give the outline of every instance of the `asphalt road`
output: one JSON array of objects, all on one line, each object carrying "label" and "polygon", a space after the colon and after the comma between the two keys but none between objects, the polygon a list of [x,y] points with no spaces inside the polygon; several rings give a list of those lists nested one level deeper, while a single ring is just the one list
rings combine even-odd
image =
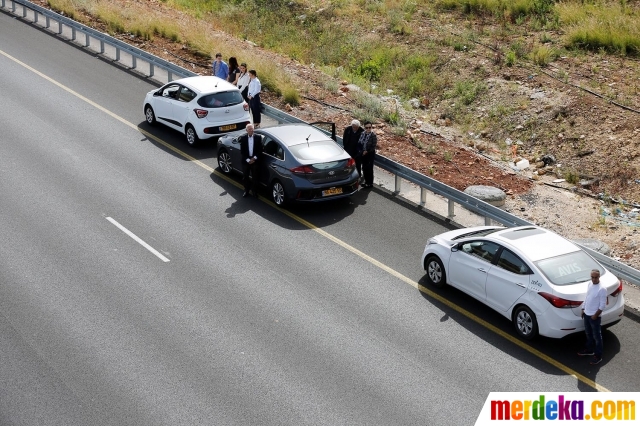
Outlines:
[{"label": "asphalt road", "polygon": [[640,366],[638,324],[626,319],[605,334],[605,363],[595,368],[573,354],[582,346],[582,336],[524,344],[516,338],[508,321],[453,289],[425,290],[419,260],[426,238],[447,229],[446,225],[375,190],[360,193],[349,201],[279,210],[265,199],[242,199],[239,183],[225,179],[217,172],[214,145],[191,150],[177,132],[145,126],[141,102],[152,84],[0,12],[0,310],[0,425],[285,425],[321,424],[472,425],[490,391],[638,391]]}]

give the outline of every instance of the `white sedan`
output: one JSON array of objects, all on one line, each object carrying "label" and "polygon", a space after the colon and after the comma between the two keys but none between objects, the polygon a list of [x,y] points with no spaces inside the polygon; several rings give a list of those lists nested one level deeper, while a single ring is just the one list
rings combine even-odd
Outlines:
[{"label": "white sedan", "polygon": [[147,123],[153,125],[158,122],[185,134],[187,142],[191,145],[195,145],[201,140],[219,136],[234,131],[243,130],[250,121],[249,106],[244,100],[240,91],[237,87],[220,78],[212,76],[195,76],[173,81],[156,90],[147,93],[143,105],[143,109]]},{"label": "white sedan", "polygon": [[438,287],[448,284],[459,289],[492,308],[512,321],[518,334],[525,339],[531,339],[538,335],[559,338],[585,329],[581,315],[581,306],[586,296],[591,270],[596,269],[601,272],[600,284],[606,288],[608,296],[605,309],[601,316],[603,326],[610,326],[620,321],[623,315],[624,303],[621,281],[583,250],[572,242],[548,230],[533,226],[508,228],[488,226],[452,230],[428,239],[422,258],[422,265],[426,272],[428,284]]}]

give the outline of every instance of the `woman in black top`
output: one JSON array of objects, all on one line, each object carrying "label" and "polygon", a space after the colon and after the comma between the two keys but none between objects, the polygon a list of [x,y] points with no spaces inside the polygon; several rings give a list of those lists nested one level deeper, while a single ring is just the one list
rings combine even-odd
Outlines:
[{"label": "woman in black top", "polygon": [[237,82],[238,77],[240,73],[240,69],[239,68],[237,59],[234,57],[230,57],[229,60],[229,68],[228,81],[233,84],[235,85]]}]

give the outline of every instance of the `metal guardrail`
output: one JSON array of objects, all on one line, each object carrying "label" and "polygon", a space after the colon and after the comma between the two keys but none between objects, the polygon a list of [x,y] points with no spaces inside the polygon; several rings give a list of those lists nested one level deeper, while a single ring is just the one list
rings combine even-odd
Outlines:
[{"label": "metal guardrail", "polygon": [[149,77],[154,77],[156,67],[167,71],[169,81],[173,80],[174,74],[180,78],[195,75],[195,73],[158,57],[115,38],[79,23],[71,19],[32,3],[26,0],[0,0],[2,9],[6,9],[6,2],[8,1],[11,5],[11,13],[16,15],[17,4],[21,6],[21,15],[23,19],[26,19],[30,10],[33,16],[33,23],[38,23],[41,15],[45,20],[44,28],[49,29],[51,26],[51,20],[55,21],[57,25],[57,34],[61,35],[65,26],[71,29],[71,40],[76,42],[78,33],[82,33],[85,38],[83,47],[89,47],[92,39],[97,40],[100,45],[99,54],[105,54],[105,45],[109,45],[115,49],[115,60],[120,63],[122,51],[131,56],[132,60],[131,69],[137,69],[137,61],[141,60],[149,64]]},{"label": "metal guardrail", "polygon": [[[6,3],[11,3],[11,13],[16,15],[16,5],[20,5],[23,20],[27,18],[29,10],[33,16],[33,22],[37,24],[39,15],[45,17],[45,28],[50,28],[50,20],[56,21],[58,28],[57,34],[62,35],[64,25],[72,30],[71,40],[76,41],[78,31],[85,35],[85,42],[84,47],[90,47],[90,39],[96,40],[101,44],[99,53],[104,54],[106,43],[116,50],[115,61],[120,61],[120,51],[125,52],[132,57],[132,69],[137,69],[137,59],[149,64],[149,78],[154,76],[155,67],[167,71],[167,80],[172,81],[174,75],[182,77],[193,76],[197,74],[139,49],[110,36],[95,30],[63,16],[25,0],[0,0],[1,9],[7,10]],[[534,224],[487,203],[477,199],[393,161],[381,155],[377,155],[375,165],[395,175],[395,194],[400,193],[401,181],[405,179],[421,188],[421,206],[425,207],[427,191],[437,194],[448,200],[448,218],[454,218],[454,204],[485,218],[486,225],[492,220],[507,226],[535,225]],[[640,271],[586,247],[582,247],[591,255],[620,278],[640,286]],[[305,121],[263,103],[263,114],[282,123],[306,123]]]}]

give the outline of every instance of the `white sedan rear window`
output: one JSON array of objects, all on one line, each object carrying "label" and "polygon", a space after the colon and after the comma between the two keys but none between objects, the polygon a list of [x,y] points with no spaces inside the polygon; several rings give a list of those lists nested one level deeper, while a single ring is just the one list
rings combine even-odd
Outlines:
[{"label": "white sedan rear window", "polygon": [[541,271],[542,271],[549,281],[556,285],[568,285],[583,282],[590,281],[590,276],[591,270],[596,269],[604,274],[604,269],[596,261],[583,251],[578,251],[551,258],[541,260],[535,263]]}]

